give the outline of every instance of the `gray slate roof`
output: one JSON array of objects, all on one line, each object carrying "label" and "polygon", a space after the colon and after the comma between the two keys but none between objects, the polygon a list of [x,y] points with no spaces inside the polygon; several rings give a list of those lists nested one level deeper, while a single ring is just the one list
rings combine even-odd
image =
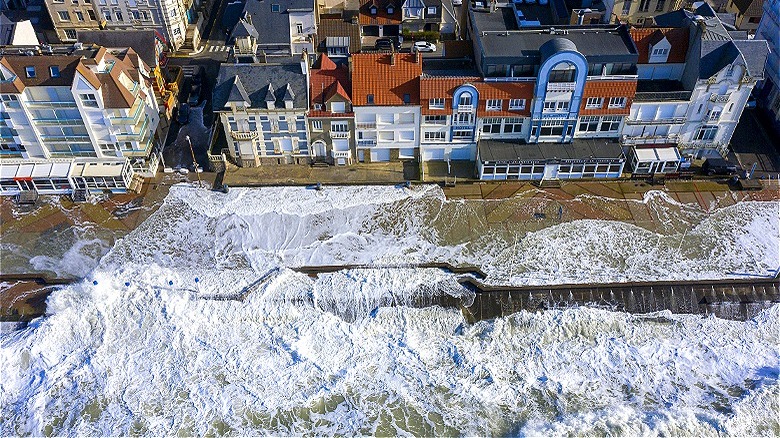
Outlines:
[{"label": "gray slate roof", "polygon": [[749,40],[734,40],[733,42],[740,51],[745,61],[750,76],[759,80],[764,78],[764,70],[769,51],[769,47],[767,41],[763,40]]},{"label": "gray slate roof", "polygon": [[623,150],[618,142],[604,139],[576,139],[570,144],[550,143],[526,144],[494,140],[479,140],[478,147],[480,161],[512,161],[521,160],[538,161],[555,159],[564,160],[586,160],[591,159],[612,160],[624,158]]},{"label": "gray slate roof", "polygon": [[[242,36],[242,33],[252,32],[248,29],[241,29],[240,18],[248,16],[251,22],[248,27],[254,29],[259,45],[269,44],[273,45],[290,44],[289,17],[289,11],[314,11],[314,0],[246,0],[240,13],[234,18],[237,8],[235,3],[226,8],[224,20],[229,24],[235,23],[229,40],[231,44],[236,36]],[[279,12],[272,12],[272,5],[279,5]]]},{"label": "gray slate roof", "polygon": [[307,108],[307,82],[297,58],[289,58],[280,63],[266,64],[221,64],[219,73],[213,93],[213,103],[215,110],[224,109],[228,101],[249,101],[252,108],[267,108],[266,100],[270,88],[270,94],[276,103],[276,108],[284,108],[284,98],[292,97],[294,108],[303,109]]},{"label": "gray slate roof", "polygon": [[125,30],[121,31],[113,30],[106,30],[86,31],[78,30],[77,35],[78,41],[85,44],[96,44],[104,47],[113,48],[121,48],[128,47],[133,49],[139,56],[147,66],[152,67],[158,65],[155,31],[151,30]]}]

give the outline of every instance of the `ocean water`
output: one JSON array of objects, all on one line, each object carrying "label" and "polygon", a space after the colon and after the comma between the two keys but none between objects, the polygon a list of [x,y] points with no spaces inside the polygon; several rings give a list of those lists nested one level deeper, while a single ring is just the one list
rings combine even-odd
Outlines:
[{"label": "ocean water", "polygon": [[[485,201],[447,201],[437,187],[396,188],[388,187],[327,188],[321,192],[295,188],[232,189],[228,195],[182,186],[173,187],[163,206],[143,224],[113,246],[84,281],[56,292],[49,298],[48,315],[25,328],[0,334],[0,435],[216,434],[537,435],[779,435],[780,305],[744,323],[694,315],[636,315],[585,308],[519,314],[469,325],[457,309],[407,306],[423,297],[469,297],[451,274],[412,266],[417,262],[442,261],[483,266],[488,282],[521,284],[666,279],[716,278],[766,274],[780,267],[778,202],[748,202],[706,211],[672,201],[661,192],[651,192],[641,201],[655,215],[653,230],[628,223],[586,220],[544,224],[486,220],[487,208],[544,208]],[[309,277],[289,269],[297,265],[364,263],[375,267]],[[209,299],[245,294],[243,301]],[[599,199],[579,199],[574,202],[607,202]]]}]

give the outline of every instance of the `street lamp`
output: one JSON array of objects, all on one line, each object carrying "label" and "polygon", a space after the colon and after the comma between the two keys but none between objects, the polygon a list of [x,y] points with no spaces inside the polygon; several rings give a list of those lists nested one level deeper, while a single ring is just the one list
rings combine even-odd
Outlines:
[{"label": "street lamp", "polygon": [[189,135],[186,135],[185,138],[188,142],[191,153],[191,154],[193,161],[194,170],[196,174],[199,184],[198,183],[199,188],[201,186],[201,182],[198,170],[198,164],[195,158],[194,150]]}]

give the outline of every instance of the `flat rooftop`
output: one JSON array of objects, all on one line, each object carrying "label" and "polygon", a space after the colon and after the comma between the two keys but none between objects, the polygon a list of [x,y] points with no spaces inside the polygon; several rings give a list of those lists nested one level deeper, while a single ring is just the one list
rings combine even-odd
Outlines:
[{"label": "flat rooftop", "polygon": [[423,58],[423,75],[435,77],[459,77],[463,76],[468,77],[480,76],[472,61],[462,60],[456,60]]},{"label": "flat rooftop", "polygon": [[571,143],[564,144],[556,143],[542,143],[530,144],[493,140],[479,140],[478,145],[479,157],[481,161],[524,161],[557,159],[562,160],[577,160],[594,159],[613,160],[623,158],[623,151],[618,141],[610,139],[576,139]]}]

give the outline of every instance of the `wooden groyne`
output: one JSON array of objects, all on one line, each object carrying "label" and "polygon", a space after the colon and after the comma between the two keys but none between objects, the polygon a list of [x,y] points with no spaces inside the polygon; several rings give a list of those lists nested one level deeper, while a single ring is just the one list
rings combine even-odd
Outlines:
[{"label": "wooden groyne", "polygon": [[474,278],[464,277],[458,280],[465,287],[476,293],[472,304],[461,309],[468,320],[475,321],[505,316],[522,310],[531,311],[566,308],[582,305],[641,314],[668,310],[673,313],[688,314],[711,314],[725,319],[742,320],[750,319],[763,310],[780,302],[780,280],[776,278],[762,278],[715,280],[624,283],[604,284],[577,284],[546,286],[523,286],[519,287],[486,285]]},{"label": "wooden groyne", "polygon": [[423,263],[393,264],[356,264],[324,265],[293,267],[289,268],[294,271],[306,274],[312,277],[316,277],[320,274],[337,272],[345,270],[351,270],[370,269],[374,270],[391,269],[440,269],[448,273],[463,275],[469,275],[478,279],[485,279],[486,275],[479,267],[471,265],[459,266],[455,266],[448,263],[438,262],[427,262]]}]

